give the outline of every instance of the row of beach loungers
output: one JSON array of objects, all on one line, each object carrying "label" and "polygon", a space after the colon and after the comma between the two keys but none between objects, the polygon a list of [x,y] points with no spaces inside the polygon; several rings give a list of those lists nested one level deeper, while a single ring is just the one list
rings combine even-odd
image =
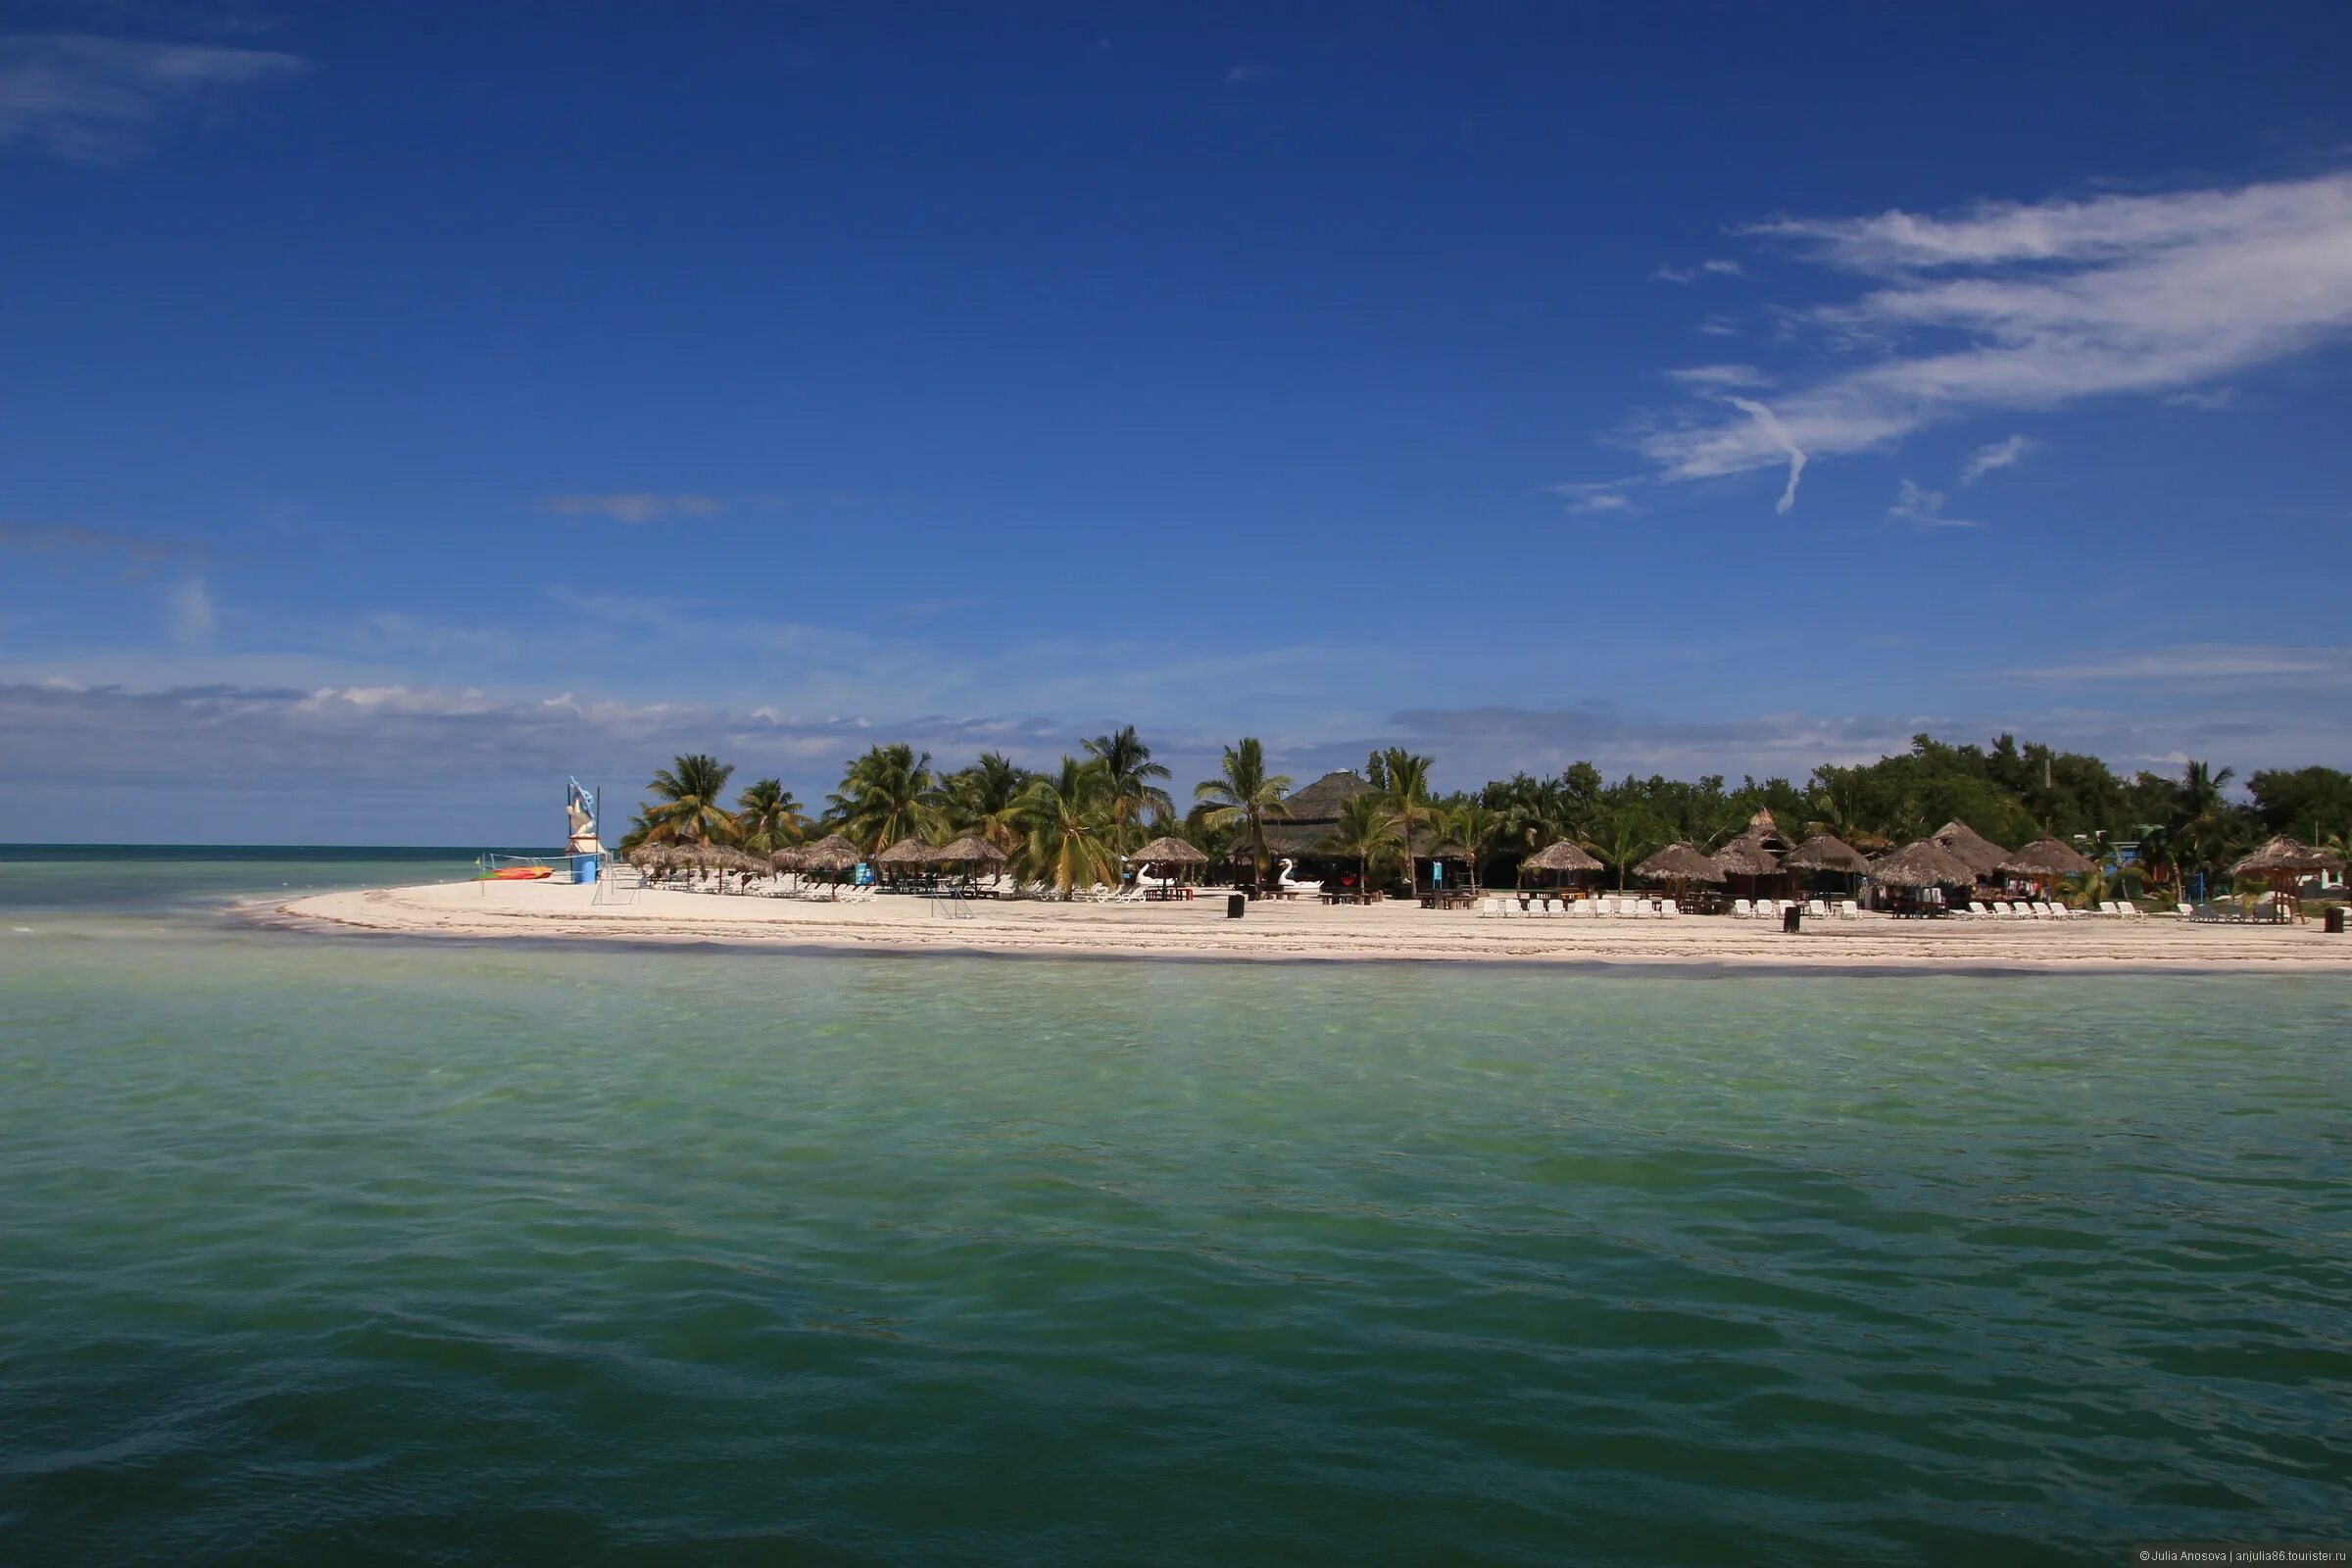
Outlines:
[{"label": "row of beach loungers", "polygon": [[1970,918],[2000,920],[2054,920],[2110,918],[2132,920],[2145,918],[2144,913],[2133,906],[2110,901],[2102,902],[2097,908],[2073,909],[2053,902],[1980,902],[1966,912]]}]

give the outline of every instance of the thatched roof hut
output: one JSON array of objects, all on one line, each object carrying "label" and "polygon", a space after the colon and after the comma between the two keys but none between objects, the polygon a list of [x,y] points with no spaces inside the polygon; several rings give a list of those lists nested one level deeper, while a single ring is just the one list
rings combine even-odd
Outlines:
[{"label": "thatched roof hut", "polygon": [[1789,852],[1782,863],[1789,869],[1852,874],[1867,874],[1871,868],[1869,860],[1858,851],[1833,835],[1819,834],[1806,840]]},{"label": "thatched roof hut", "polygon": [[674,856],[670,846],[663,844],[641,844],[629,850],[623,858],[641,870],[661,870],[669,868],[674,862]]},{"label": "thatched roof hut", "polygon": [[1007,859],[1006,852],[976,834],[967,834],[930,853],[928,858],[938,863],[951,864],[999,863]]},{"label": "thatched roof hut", "polygon": [[1780,858],[1762,844],[1751,830],[1733,839],[1714,852],[1711,858],[1728,876],[1766,877],[1778,874],[1783,869]]},{"label": "thatched roof hut", "polygon": [[824,871],[841,871],[857,864],[865,857],[855,845],[836,832],[803,849],[801,862],[803,869]]},{"label": "thatched roof hut", "polygon": [[1128,857],[1130,860],[1139,864],[1179,865],[1208,864],[1209,857],[1187,841],[1171,836],[1154,839]]},{"label": "thatched roof hut", "polygon": [[1870,874],[1879,884],[1894,887],[1917,888],[1943,885],[1962,887],[1974,886],[1978,874],[1974,867],[1932,838],[1920,840],[1885,856],[1872,865]]},{"label": "thatched roof hut", "polygon": [[2312,847],[2287,835],[2278,835],[2231,865],[2232,876],[2267,875],[2275,880],[2295,879],[2327,871],[2340,872],[2345,869],[2345,861],[2333,853]]},{"label": "thatched roof hut", "polygon": [[805,846],[785,846],[773,850],[768,857],[769,866],[780,871],[801,871],[807,866]]},{"label": "thatched roof hut", "polygon": [[1968,881],[1998,875],[2002,864],[2009,857],[2010,852],[1986,839],[1956,819],[1946,823],[1929,837],[1932,841],[1969,867],[1972,874]]},{"label": "thatched roof hut", "polygon": [[1527,858],[1522,863],[1524,869],[1555,871],[1568,873],[1596,871],[1602,869],[1602,862],[1572,842],[1562,839]]},{"label": "thatched roof hut", "polygon": [[2024,847],[2004,860],[1997,869],[2003,874],[2043,881],[2064,877],[2084,875],[2095,869],[2093,862],[2071,846],[2055,838],[2043,838]]},{"label": "thatched roof hut", "polygon": [[1654,881],[1722,883],[1726,874],[1714,860],[1686,842],[1676,842],[1657,852],[1634,867],[1636,877]]},{"label": "thatched roof hut", "polygon": [[712,859],[719,869],[762,876],[770,874],[772,867],[764,860],[732,846],[720,846],[714,850]]},{"label": "thatched roof hut", "polygon": [[933,848],[919,836],[909,834],[875,856],[875,863],[879,866],[896,869],[909,867],[925,863],[934,858]]}]

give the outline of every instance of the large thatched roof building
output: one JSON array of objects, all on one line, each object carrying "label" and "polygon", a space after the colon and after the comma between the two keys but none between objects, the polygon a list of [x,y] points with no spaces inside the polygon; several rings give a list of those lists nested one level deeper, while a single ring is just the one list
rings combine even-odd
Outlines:
[{"label": "large thatched roof building", "polygon": [[[1315,854],[1314,845],[1334,832],[1342,807],[1351,797],[1374,792],[1371,783],[1352,771],[1341,770],[1328,773],[1285,799],[1286,815],[1270,816],[1265,823],[1265,840],[1270,855],[1297,858]],[[1246,858],[1250,848],[1244,843],[1239,854]]]}]

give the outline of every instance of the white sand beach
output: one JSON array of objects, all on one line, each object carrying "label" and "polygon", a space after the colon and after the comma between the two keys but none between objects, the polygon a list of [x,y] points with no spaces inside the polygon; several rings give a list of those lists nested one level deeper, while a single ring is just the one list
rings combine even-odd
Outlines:
[{"label": "white sand beach", "polygon": [[2080,918],[2054,923],[1914,921],[1869,914],[1852,921],[1809,921],[1794,935],[1772,923],[1706,917],[1640,921],[1483,917],[1469,910],[1435,911],[1400,902],[1359,907],[1259,900],[1239,919],[1228,919],[1223,898],[1132,905],[977,902],[949,907],[913,895],[844,904],[648,889],[631,902],[596,904],[590,888],[546,882],[467,882],[326,894],[250,906],[256,917],[311,929],[462,938],[510,938],[720,944],[773,949],[1274,960],[1412,960],[2051,971],[2159,969],[2352,971],[2352,938],[2329,937],[2318,925],[2202,925],[2161,916],[2136,921]]}]

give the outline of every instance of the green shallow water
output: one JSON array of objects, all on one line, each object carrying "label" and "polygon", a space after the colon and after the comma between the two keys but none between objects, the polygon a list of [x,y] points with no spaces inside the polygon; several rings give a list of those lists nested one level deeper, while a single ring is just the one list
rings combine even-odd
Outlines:
[{"label": "green shallow water", "polygon": [[2352,1510],[2343,1412],[2352,1406],[2352,1093],[2342,978],[1682,977],[1471,967],[1361,968],[788,956],[319,939],[235,928],[211,907],[291,866],[323,882],[384,880],[389,867],[287,861],[172,871],[139,917],[40,868],[0,868],[0,1561],[1702,1562],[2116,1562],[2137,1541],[2340,1539]]}]

